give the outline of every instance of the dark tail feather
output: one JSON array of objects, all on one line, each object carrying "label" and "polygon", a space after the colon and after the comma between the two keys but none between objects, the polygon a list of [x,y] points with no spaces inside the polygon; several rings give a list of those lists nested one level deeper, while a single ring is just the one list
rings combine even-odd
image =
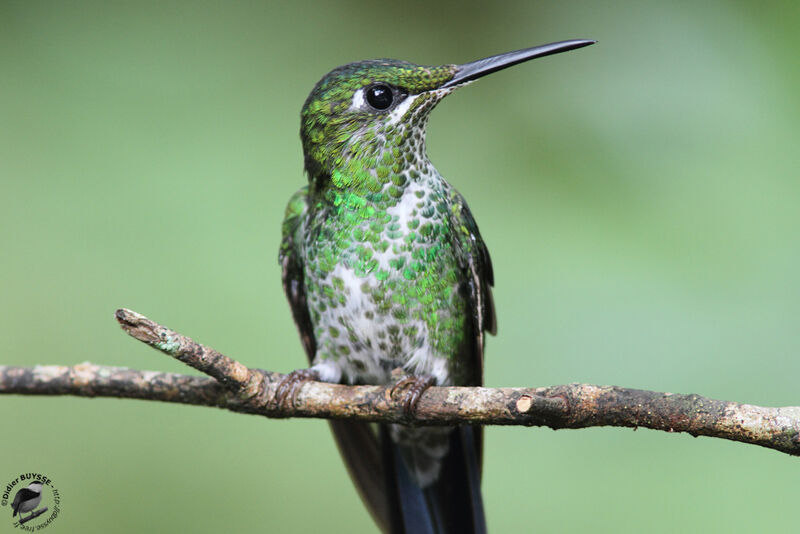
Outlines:
[{"label": "dark tail feather", "polygon": [[481,430],[467,426],[455,428],[450,435],[449,451],[443,461],[439,478],[430,486],[422,489],[412,479],[404,463],[398,446],[390,439],[388,430],[385,425],[381,425],[380,434],[384,470],[388,486],[387,494],[392,512],[391,523],[391,534],[417,533],[426,534],[475,533],[485,534],[486,528],[480,486],[481,470],[478,450]]}]

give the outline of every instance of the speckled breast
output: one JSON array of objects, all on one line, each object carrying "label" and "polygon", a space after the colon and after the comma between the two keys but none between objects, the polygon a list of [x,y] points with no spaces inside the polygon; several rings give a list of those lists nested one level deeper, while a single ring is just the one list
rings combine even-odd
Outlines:
[{"label": "speckled breast", "polygon": [[340,190],[332,190],[305,230],[306,272],[306,292],[318,348],[315,363],[326,361],[338,365],[346,382],[389,383],[392,369],[401,366],[410,374],[433,376],[439,384],[451,383],[451,360],[464,338],[466,301],[459,285],[459,269],[449,221],[449,185],[433,170],[419,176],[412,170],[399,195],[391,195],[387,190],[363,196]]}]

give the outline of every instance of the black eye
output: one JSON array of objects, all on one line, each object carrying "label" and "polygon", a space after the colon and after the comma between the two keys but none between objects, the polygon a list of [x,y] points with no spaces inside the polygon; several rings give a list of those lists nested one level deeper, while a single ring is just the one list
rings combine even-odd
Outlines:
[{"label": "black eye", "polygon": [[388,86],[384,84],[376,84],[366,88],[366,99],[370,106],[377,110],[387,110],[393,103],[394,97],[392,89]]}]

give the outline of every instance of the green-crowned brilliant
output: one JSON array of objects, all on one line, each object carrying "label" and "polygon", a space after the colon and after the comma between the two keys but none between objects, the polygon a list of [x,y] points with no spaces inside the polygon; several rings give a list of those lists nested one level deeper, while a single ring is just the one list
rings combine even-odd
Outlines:
[{"label": "green-crowned brilliant", "polygon": [[[432,108],[457,88],[490,73],[532,59],[591,45],[593,40],[571,40],[511,52],[460,65],[424,66],[388,59],[355,62],[334,69],[318,82],[301,108],[301,133],[308,183],[291,198],[286,211],[280,255],[285,290],[311,366],[292,373],[279,385],[277,398],[280,403],[292,402],[303,383],[311,379],[337,383],[393,385],[392,393],[404,402],[409,422],[421,394],[431,385],[482,386],[484,334],[497,331],[492,296],[493,274],[489,254],[464,198],[442,177],[426,155],[426,125]],[[380,528],[387,532],[482,532],[486,530],[480,487],[483,432],[479,427],[422,427],[332,421],[334,435],[357,488]]]}]

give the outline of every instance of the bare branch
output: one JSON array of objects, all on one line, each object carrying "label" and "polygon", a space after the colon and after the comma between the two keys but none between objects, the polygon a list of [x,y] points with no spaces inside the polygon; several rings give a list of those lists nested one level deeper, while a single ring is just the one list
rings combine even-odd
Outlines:
[{"label": "bare branch", "polygon": [[[276,388],[285,375],[252,369],[134,312],[122,309],[115,314],[123,329],[132,336],[206,374],[211,378],[101,366],[85,363],[73,367],[39,366],[32,368],[0,366],[0,393],[17,394],[131,398],[220,407],[236,412],[275,417],[309,417],[404,423],[402,399],[393,399],[386,386],[348,386],[315,382],[304,384],[293,407],[278,407],[273,400]],[[759,445],[793,455],[800,455],[800,407],[768,408],[710,399],[699,396],[655,392],[609,386],[571,384],[540,388],[433,387],[425,392],[417,405],[414,425],[444,425],[465,424],[547,426],[554,429],[602,426],[637,427],[715,437]]]}]

